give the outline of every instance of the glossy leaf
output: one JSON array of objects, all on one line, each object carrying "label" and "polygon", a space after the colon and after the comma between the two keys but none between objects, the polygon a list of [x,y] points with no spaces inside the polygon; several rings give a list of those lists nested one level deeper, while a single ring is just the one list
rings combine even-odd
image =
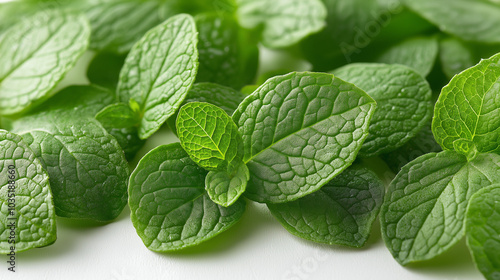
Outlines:
[{"label": "glossy leaf", "polygon": [[56,242],[56,226],[55,215],[48,175],[31,149],[23,142],[21,137],[15,134],[0,129],[0,253],[7,254],[12,251],[19,252],[25,251],[33,248],[46,246]]},{"label": "glossy leaf", "polygon": [[376,106],[375,101],[358,88],[329,74],[303,72],[305,73],[292,73],[270,79],[244,100],[232,116],[239,129],[244,141],[244,159],[250,171],[250,180],[247,187],[246,196],[260,202],[278,203],[295,200],[317,190],[352,164],[368,133],[368,126]]},{"label": "glossy leaf", "polygon": [[141,160],[131,176],[129,186],[129,202],[132,222],[138,234],[149,249],[158,252],[164,252],[177,250],[196,245],[210,239],[234,225],[241,217],[245,209],[245,202],[241,200],[227,208],[218,205],[212,202],[205,191],[205,181],[206,171],[195,164],[178,143],[165,146],[160,146],[150,152]]},{"label": "glossy leaf", "polygon": [[139,135],[141,139],[146,139],[159,129],[166,120],[177,111],[194,81],[198,69],[197,34],[195,24],[191,16],[182,14],[170,18],[166,21],[148,32],[132,49],[127,58],[121,72],[117,91],[119,100],[124,103],[128,103],[132,97],[139,104],[142,117],[139,129]]},{"label": "glossy leaf", "polygon": [[270,211],[289,232],[299,237],[316,242],[330,244],[338,244],[356,247],[360,247],[365,244],[370,234],[372,225],[376,218],[383,201],[385,187],[376,174],[366,168],[354,165],[346,170],[324,186],[318,191],[292,202],[268,205]]},{"label": "glossy leaf", "polygon": [[432,112],[432,91],[426,80],[415,71],[405,66],[399,65],[357,63],[345,66],[332,72],[338,77],[354,84],[367,92],[377,103],[377,108],[370,123],[369,135],[358,155],[364,157],[375,156],[393,151],[403,145],[416,135],[430,119]]}]

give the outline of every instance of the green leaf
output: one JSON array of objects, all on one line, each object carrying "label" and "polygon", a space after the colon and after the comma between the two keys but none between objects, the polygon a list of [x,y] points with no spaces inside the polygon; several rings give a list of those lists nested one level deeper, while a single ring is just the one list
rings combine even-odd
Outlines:
[{"label": "green leaf", "polygon": [[133,111],[128,104],[121,103],[117,103],[108,106],[103,109],[96,115],[96,119],[105,127],[122,128],[127,128],[136,126],[140,121],[140,119],[136,112]]},{"label": "green leaf", "polygon": [[72,67],[87,48],[90,33],[90,29],[85,18],[81,14],[66,13],[56,10],[46,10],[24,20],[15,25],[0,36],[0,95],[0,115],[10,115],[24,112],[40,103],[52,95],[51,91]]},{"label": "green leaf", "polygon": [[127,104],[132,97],[140,106],[142,119],[139,128],[139,137],[144,140],[157,131],[166,120],[177,111],[194,81],[198,67],[197,34],[194,21],[190,15],[181,14],[170,18],[163,23],[149,31],[140,41],[136,43],[127,57],[125,64],[121,72],[117,91],[119,100]]},{"label": "green leaf", "polygon": [[473,66],[475,63],[475,59],[472,50],[462,41],[456,38],[448,37],[440,41],[440,50],[439,52],[440,60],[443,71],[449,79],[450,79],[457,74],[466,69]]},{"label": "green leaf", "polygon": [[302,73],[292,73],[270,79],[244,100],[232,116],[239,129],[244,141],[244,156],[251,175],[246,194],[250,199],[262,202],[277,203],[291,201],[316,191],[338,174],[351,165],[368,134],[368,126],[376,107],[376,102],[363,91],[351,84],[337,78],[330,74],[306,72]]},{"label": "green leaf", "polygon": [[260,0],[237,0],[238,7],[237,11],[237,15],[240,25],[249,29],[260,27],[262,28],[262,43],[266,46],[272,48],[281,48],[293,45],[309,35],[317,32],[324,28],[327,11],[321,0],[311,0],[307,1],[297,0],[278,0],[274,1]]},{"label": "green leaf", "polygon": [[422,0],[418,1],[404,0],[405,5],[438,27],[444,32],[451,34],[468,41],[474,41],[486,43],[500,43],[500,30],[496,27],[500,25],[500,5],[484,0],[455,0],[451,1],[445,0]]},{"label": "green leaf", "polygon": [[472,161],[468,161],[464,156],[452,151],[445,151],[437,154],[432,153],[420,157],[403,167],[394,180],[390,184],[381,213],[382,235],[387,246],[397,261],[404,265],[413,262],[428,260],[444,252],[464,237],[464,223],[466,207],[470,198],[476,191],[493,183],[500,182],[500,156],[495,154],[482,154]]},{"label": "green leaf", "polygon": [[234,225],[241,217],[245,209],[245,201],[241,199],[227,209],[212,202],[205,191],[205,181],[206,171],[195,164],[178,143],[169,145],[160,146],[150,152],[141,160],[131,176],[129,186],[129,202],[132,222],[143,242],[151,251],[164,252],[176,250],[196,245],[210,239]]},{"label": "green leaf", "polygon": [[113,128],[105,127],[108,133],[114,137],[117,141],[120,146],[123,150],[126,160],[130,162],[130,161],[134,159],[137,154],[144,145],[146,141],[139,138],[137,132],[137,127],[120,128]]},{"label": "green leaf", "polygon": [[432,112],[432,91],[426,80],[415,71],[405,66],[399,65],[357,63],[348,65],[331,72],[340,78],[352,83],[364,90],[377,102],[377,108],[370,123],[369,134],[358,155],[364,157],[375,156],[393,151],[406,143],[418,133],[430,119]]},{"label": "green leaf", "polygon": [[500,192],[500,185],[498,184],[482,189],[472,196],[467,210],[466,223],[466,227],[467,245],[468,245],[477,267],[486,278],[490,280],[496,280],[500,279]]},{"label": "green leaf", "polygon": [[247,166],[241,161],[237,166],[233,167],[233,170],[230,174],[227,170],[217,171],[210,171],[207,175],[205,181],[205,186],[210,199],[221,206],[227,207],[235,203],[245,190],[250,176]]},{"label": "green leaf", "polygon": [[48,100],[48,104],[44,109],[40,109],[27,116],[13,122],[12,127],[13,131],[20,133],[48,172],[57,215],[72,218],[84,218],[102,221],[112,220],[117,217],[125,206],[127,201],[126,191],[129,169],[122,150],[115,138],[108,133],[93,116],[103,107],[105,102],[111,102],[115,99],[108,91],[94,87],[84,86],[67,88]]},{"label": "green leaf", "polygon": [[469,142],[468,149],[460,151],[467,155],[475,150],[481,153],[500,153],[500,114],[500,53],[488,59],[483,60],[475,66],[464,71],[452,79],[448,85],[443,88],[435,107],[432,128],[436,141],[446,150],[452,150],[458,147],[463,147],[464,141]]},{"label": "green leaf", "polygon": [[410,38],[391,47],[386,50],[378,57],[377,62],[392,64],[402,64],[414,69],[424,77],[426,77],[431,71],[436,61],[439,49],[438,41],[436,37],[418,37],[414,38]]},{"label": "green leaf", "polygon": [[292,202],[267,205],[271,212],[289,232],[299,237],[316,242],[330,244],[338,244],[361,248],[366,242],[370,234],[372,225],[376,218],[383,201],[385,187],[375,173],[361,166],[354,165],[343,172],[316,192]]},{"label": "green leaf", "polygon": [[181,145],[193,161],[201,167],[207,170],[212,171],[224,170],[231,173],[235,164],[239,164],[243,158],[243,142],[237,127],[231,118],[223,110],[212,104],[199,102],[191,102],[182,107],[177,118],[176,126]]},{"label": "green leaf", "polygon": [[401,169],[405,165],[419,157],[426,154],[431,153],[436,153],[442,151],[441,146],[437,144],[432,133],[430,122],[424,126],[424,127],[415,137],[409,140],[406,144],[394,151],[386,154],[381,155],[381,157],[392,171],[397,174]]},{"label": "green leaf", "polygon": [[252,82],[256,74],[259,54],[256,42],[249,40],[249,36],[245,30],[241,29],[235,19],[227,15],[207,14],[202,14],[195,17],[199,38],[198,50],[200,63],[196,82],[210,82],[238,89]]},{"label": "green leaf", "polygon": [[118,84],[120,71],[123,66],[125,59],[125,55],[118,55],[111,53],[102,52],[97,54],[91,62],[88,68],[87,72],[87,76],[90,82],[90,83],[101,86],[111,89],[115,90]]},{"label": "green leaf", "polygon": [[[56,242],[56,226],[55,215],[48,175],[29,147],[23,142],[21,137],[15,134],[0,130],[0,247],[0,253],[6,254],[12,251],[21,252],[34,248],[46,246]],[[16,250],[11,250],[12,246]]]}]

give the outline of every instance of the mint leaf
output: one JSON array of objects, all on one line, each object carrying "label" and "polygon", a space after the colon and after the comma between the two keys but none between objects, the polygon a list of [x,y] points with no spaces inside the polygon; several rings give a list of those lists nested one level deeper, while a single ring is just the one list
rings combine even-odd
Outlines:
[{"label": "mint leaf", "polygon": [[390,184],[381,213],[382,235],[387,246],[397,261],[403,265],[413,262],[428,260],[444,252],[461,239],[464,235],[464,223],[466,207],[470,198],[476,191],[493,183],[500,182],[500,156],[495,154],[480,154],[472,161],[467,161],[466,157],[452,151],[445,151],[437,154],[432,153],[420,157],[403,167],[394,180]]},{"label": "mint leaf", "polygon": [[274,1],[260,0],[237,0],[238,7],[237,11],[237,15],[239,22],[244,28],[253,29],[262,26],[262,43],[266,46],[272,48],[280,48],[293,45],[309,35],[317,32],[324,28],[327,14],[326,8],[320,0],[311,0],[307,1],[295,0],[278,0]]},{"label": "mint leaf", "polygon": [[439,45],[436,37],[417,37],[415,38],[411,38],[397,44],[389,48],[382,53],[377,60],[377,62],[392,64],[402,64],[414,69],[424,77],[426,77],[431,71],[436,61],[439,49]]},{"label": "mint leaf", "polygon": [[401,169],[405,165],[419,157],[426,154],[431,153],[436,153],[442,151],[441,146],[437,144],[432,133],[431,126],[430,122],[424,126],[424,127],[416,136],[411,139],[404,145],[392,152],[385,154],[381,155],[381,157],[392,171],[397,174]]},{"label": "mint leaf", "polygon": [[102,86],[110,89],[115,90],[118,84],[120,71],[123,66],[125,59],[125,55],[118,55],[111,53],[103,52],[97,54],[93,59],[90,64],[87,71],[87,76],[91,84]]},{"label": "mint leaf", "polygon": [[358,154],[363,157],[375,156],[393,151],[403,145],[416,135],[430,119],[432,112],[432,91],[426,80],[415,71],[405,66],[397,65],[358,63],[348,65],[331,72],[338,77],[354,84],[367,92],[377,103],[377,108],[370,123],[369,134]]},{"label": "mint leaf", "polygon": [[483,60],[475,66],[464,71],[452,79],[448,85],[443,88],[435,107],[432,129],[437,142],[446,150],[452,150],[460,147],[458,151],[466,155],[474,155],[476,150],[481,153],[500,153],[500,113],[500,101],[498,93],[500,89],[500,53],[488,59]]},{"label": "mint leaf", "polygon": [[82,15],[53,10],[45,10],[23,20],[12,27],[0,36],[0,95],[0,115],[10,115],[24,112],[40,103],[52,95],[51,91],[64,76],[75,64],[77,60],[87,48],[90,32],[87,20]]},{"label": "mint leaf", "polygon": [[439,55],[441,64],[443,71],[449,79],[467,68],[471,67],[475,64],[475,60],[473,52],[464,42],[456,38],[452,37],[448,37],[440,41],[440,48]]},{"label": "mint leaf", "polygon": [[194,21],[191,16],[182,14],[170,18],[166,21],[148,32],[141,40],[134,45],[126,60],[121,72],[117,91],[119,100],[127,104],[132,97],[139,104],[142,118],[139,128],[139,137],[144,140],[157,131],[166,120],[177,111],[195,79],[198,67],[197,34]]},{"label": "mint leaf", "polygon": [[[11,247],[15,247],[15,252],[22,252],[33,248],[46,246],[56,242],[56,226],[55,215],[48,175],[29,147],[23,142],[21,137],[15,134],[0,130],[0,247],[0,253],[5,254],[12,252]],[[13,229],[15,234],[10,233]]]},{"label": "mint leaf", "polygon": [[231,174],[227,170],[217,171],[210,171],[205,178],[205,186],[208,194],[211,200],[220,205],[227,207],[235,203],[245,190],[249,179],[249,171],[246,165],[241,161],[237,166],[233,167]]},{"label": "mint leaf", "polygon": [[422,0],[418,1],[404,0],[405,5],[438,27],[444,32],[454,35],[468,41],[474,41],[488,43],[500,43],[500,31],[496,27],[500,25],[500,6],[489,1],[483,0],[456,0],[452,1],[442,0]]},{"label": "mint leaf", "polygon": [[139,117],[136,112],[133,111],[128,104],[121,103],[117,103],[108,106],[103,109],[96,115],[96,119],[105,127],[122,128],[126,128],[133,127],[139,123],[140,121]]},{"label": "mint leaf", "polygon": [[363,91],[351,84],[337,78],[330,74],[306,72],[302,73],[292,73],[270,79],[244,100],[233,114],[233,119],[239,128],[244,144],[244,160],[249,168],[250,174],[246,195],[251,199],[261,202],[276,203],[295,200],[317,190],[352,164],[368,133],[368,126],[376,106],[375,101]]},{"label": "mint leaf", "polygon": [[151,151],[141,160],[131,176],[129,186],[129,202],[132,222],[143,242],[151,251],[164,252],[176,250],[196,245],[210,239],[234,225],[241,217],[245,209],[245,202],[241,199],[228,208],[217,205],[211,201],[204,189],[206,172],[192,161],[179,144],[160,146]]},{"label": "mint leaf", "polygon": [[196,24],[199,35],[199,42],[198,47],[200,63],[196,82],[210,82],[238,89],[252,82],[257,70],[259,52],[256,42],[252,42],[249,38],[248,32],[240,28],[236,20],[232,17],[228,15],[208,14],[200,14],[195,17]]},{"label": "mint leaf", "polygon": [[338,244],[356,247],[362,247],[369,237],[372,225],[382,204],[385,191],[385,187],[376,174],[368,169],[358,165],[353,165],[324,186],[318,191],[292,202],[267,205],[271,212],[289,232],[299,237],[316,242],[330,244]]},{"label": "mint leaf", "polygon": [[485,277],[487,279],[500,279],[500,203],[500,185],[497,184],[483,189],[479,191],[471,197],[467,211],[466,222],[466,227],[467,245],[468,245],[477,267]]}]

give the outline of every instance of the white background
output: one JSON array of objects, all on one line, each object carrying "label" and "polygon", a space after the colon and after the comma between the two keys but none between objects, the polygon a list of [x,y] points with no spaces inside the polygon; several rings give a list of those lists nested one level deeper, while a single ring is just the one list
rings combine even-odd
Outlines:
[{"label": "white background", "polygon": [[[479,272],[475,269],[464,241],[445,254],[431,261],[403,268],[394,260],[381,239],[378,221],[365,248],[358,249],[318,244],[298,238],[288,233],[270,214],[265,206],[250,202],[242,219],[237,225],[213,239],[196,247],[169,254],[160,254],[149,251],[137,235],[130,220],[130,211],[128,206],[116,220],[108,224],[83,223],[57,217],[58,239],[55,244],[44,248],[35,249],[17,254],[16,273],[8,272],[7,256],[0,256],[0,280],[8,279],[47,280],[69,279],[73,280],[86,279],[131,280],[154,279],[215,279],[219,280],[274,279],[280,280],[331,279],[403,279],[407,280],[428,279],[466,280],[483,279]],[[76,82],[86,83],[85,74],[86,67],[93,54],[87,53],[59,88]],[[261,57],[262,66],[259,72],[265,72],[266,65],[280,65],[284,62],[289,63],[290,58],[283,54],[264,51]],[[148,141],[143,153],[159,144],[172,142],[176,139],[166,128]],[[307,69],[308,65],[300,61],[294,66],[299,69]]]}]

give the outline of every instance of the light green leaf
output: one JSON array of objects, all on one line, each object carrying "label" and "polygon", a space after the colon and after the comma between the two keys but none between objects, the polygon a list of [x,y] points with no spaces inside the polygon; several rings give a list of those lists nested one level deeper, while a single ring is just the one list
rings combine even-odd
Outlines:
[{"label": "light green leaf", "polygon": [[131,176],[129,186],[129,202],[132,222],[143,242],[151,251],[164,252],[176,250],[196,245],[210,239],[233,226],[241,217],[245,209],[245,200],[240,200],[228,208],[217,205],[211,201],[204,189],[206,172],[192,161],[179,144],[175,143],[167,146],[160,146],[150,152],[141,160]]},{"label": "light green leaf", "polygon": [[9,29],[0,36],[0,95],[0,115],[10,115],[24,112],[40,103],[52,95],[51,91],[72,67],[87,48],[90,32],[87,20],[81,14],[66,13],[56,10],[45,10],[23,20]]},{"label": "light green leaf", "polygon": [[439,45],[436,37],[417,37],[408,39],[393,46],[384,51],[377,60],[377,62],[392,64],[402,64],[414,69],[424,77],[426,77],[431,71],[436,61],[439,49]]},{"label": "light green leaf", "polygon": [[464,156],[452,151],[445,151],[437,154],[432,153],[420,157],[403,167],[394,180],[390,184],[381,213],[382,235],[387,246],[397,261],[403,265],[413,262],[428,260],[444,252],[464,237],[464,223],[466,208],[470,197],[477,191],[491,184],[500,182],[500,156],[495,154],[482,154],[472,161],[468,162]]},{"label": "light green leaf", "polygon": [[96,115],[96,119],[105,127],[122,128],[128,128],[136,126],[140,121],[139,117],[136,112],[133,111],[128,104],[121,103],[117,103],[108,106],[103,109]]},{"label": "light green leaf", "polygon": [[467,244],[474,259],[475,264],[487,280],[496,280],[500,279],[500,192],[500,185],[497,184],[483,189],[472,196],[467,210],[466,223],[466,228]]},{"label": "light green leaf", "polygon": [[233,170],[230,174],[227,170],[217,171],[210,171],[207,175],[205,181],[205,186],[208,194],[211,200],[220,205],[227,207],[235,203],[244,192],[250,175],[247,166],[241,161],[237,166],[233,167]]},{"label": "light green leaf", "polygon": [[337,78],[330,74],[306,72],[302,73],[292,73],[270,79],[244,100],[232,116],[239,129],[244,141],[244,156],[251,175],[247,187],[246,195],[254,201],[276,203],[295,200],[317,190],[351,165],[368,134],[368,126],[376,107],[376,102],[363,91],[351,84]]},{"label": "light green leaf", "polygon": [[[55,215],[48,175],[29,147],[23,142],[21,137],[0,129],[0,247],[0,253],[6,254],[12,251],[16,253],[39,247],[48,246],[56,241],[56,226]],[[11,250],[12,246],[16,250]]]},{"label": "light green leaf", "polygon": [[377,108],[370,123],[369,134],[358,154],[363,157],[375,156],[393,151],[406,143],[418,133],[430,119],[432,112],[432,91],[426,80],[415,71],[403,65],[370,64],[365,63],[358,63],[345,66],[331,72],[338,77],[354,84],[368,93],[377,103]]},{"label": "light green leaf", "polygon": [[409,0],[404,0],[405,5],[429,21],[433,23],[444,32],[449,33],[468,41],[474,41],[486,43],[500,43],[500,30],[497,28],[500,24],[500,5],[491,2],[486,0],[455,0],[451,1],[445,0],[421,0],[417,1]]},{"label": "light green leaf", "polygon": [[472,153],[476,150],[481,153],[500,153],[500,113],[500,53],[488,59],[483,60],[477,65],[464,71],[452,79],[448,85],[443,88],[435,107],[432,128],[436,141],[446,150],[451,150],[457,147],[470,147],[461,152],[465,154]]},{"label": "light green leaf", "polygon": [[125,59],[125,55],[118,55],[111,53],[102,52],[97,54],[91,62],[88,68],[87,72],[87,76],[91,84],[102,86],[110,89],[115,90],[118,84],[120,71],[123,66]]},{"label": "light green leaf", "polygon": [[234,17],[226,15],[212,14],[202,14],[195,17],[199,38],[198,50],[200,63],[196,82],[210,82],[238,89],[252,82],[256,74],[259,54],[257,43],[248,39],[248,32],[240,28]]},{"label": "light green leaf", "polygon": [[474,56],[471,49],[462,41],[456,38],[452,37],[448,37],[440,41],[440,50],[439,52],[440,60],[443,71],[449,79],[467,68],[472,67],[475,63]]},{"label": "light green leaf", "polygon": [[320,0],[310,0],[306,1],[298,0],[277,0],[273,1],[263,0],[237,0],[238,7],[237,11],[237,15],[240,25],[246,28],[252,29],[258,27],[262,27],[262,43],[266,46],[272,48],[280,48],[293,45],[309,35],[317,32],[324,28],[327,14],[326,8]]},{"label": "light green leaf", "polygon": [[271,212],[289,232],[299,237],[316,242],[330,244],[338,244],[361,248],[366,242],[370,234],[372,225],[376,218],[383,201],[385,187],[375,173],[361,166],[353,165],[324,186],[318,191],[292,202],[267,205]]},{"label": "light green leaf", "polygon": [[196,76],[198,67],[197,34],[193,18],[188,15],[182,14],[170,18],[160,25],[151,30],[136,44],[128,55],[121,73],[117,91],[119,100],[127,104],[132,97],[140,106],[142,118],[139,130],[140,139],[146,139],[159,129],[164,122],[177,111],[194,81]]},{"label": "light green leaf", "polygon": [[225,170],[228,172],[233,172],[234,164],[238,165],[243,160],[243,142],[237,127],[231,118],[223,110],[212,104],[199,102],[192,102],[183,106],[180,111],[176,121],[177,132],[181,145],[193,161],[201,167],[210,171]]}]

